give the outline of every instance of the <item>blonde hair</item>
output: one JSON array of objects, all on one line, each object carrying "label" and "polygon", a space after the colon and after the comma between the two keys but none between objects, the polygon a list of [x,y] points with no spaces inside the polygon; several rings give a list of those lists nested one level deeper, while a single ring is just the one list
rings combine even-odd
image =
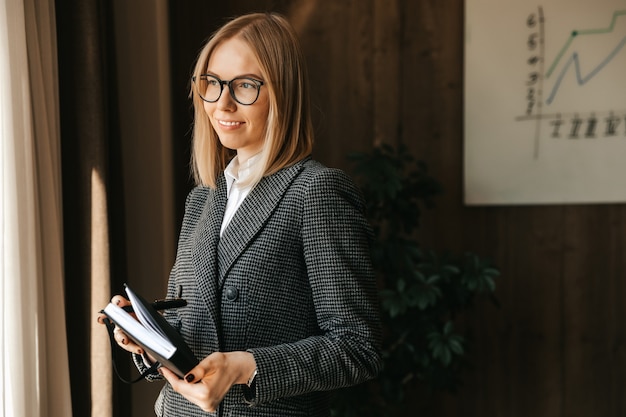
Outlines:
[{"label": "blonde hair", "polygon": [[[208,62],[215,48],[223,41],[237,37],[250,46],[259,64],[265,83],[262,88],[267,88],[269,96],[269,111],[258,170],[249,183],[254,185],[264,176],[269,175],[293,164],[311,154],[314,137],[310,112],[309,88],[305,62],[296,33],[292,27],[284,17],[275,13],[255,13],[241,16],[230,21],[218,30],[208,41],[199,54],[193,73],[195,77],[206,72]],[[202,99],[193,92],[193,82],[190,95],[193,99],[194,113],[192,158],[191,163],[193,176],[197,184],[216,188],[217,179],[236,152],[222,146],[205,112]]]}]

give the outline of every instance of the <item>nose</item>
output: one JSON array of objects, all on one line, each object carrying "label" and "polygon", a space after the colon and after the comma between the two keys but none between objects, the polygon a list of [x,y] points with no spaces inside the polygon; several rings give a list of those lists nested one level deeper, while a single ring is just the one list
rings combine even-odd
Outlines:
[{"label": "nose", "polygon": [[218,108],[222,110],[232,109],[236,107],[236,102],[232,96],[228,85],[222,85],[222,90],[221,95],[217,102]]}]

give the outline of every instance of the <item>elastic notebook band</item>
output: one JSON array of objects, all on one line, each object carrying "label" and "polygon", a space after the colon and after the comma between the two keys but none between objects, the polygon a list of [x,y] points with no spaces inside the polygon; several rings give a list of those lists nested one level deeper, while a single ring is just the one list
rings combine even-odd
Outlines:
[{"label": "elastic notebook band", "polygon": [[111,348],[112,362],[113,367],[116,374],[121,381],[127,384],[133,384],[142,380],[148,375],[153,373],[157,370],[160,365],[159,361],[153,364],[153,365],[143,372],[136,379],[129,380],[121,376],[118,370],[116,363],[116,357],[115,352],[119,347],[115,341],[114,336],[114,330],[115,326],[111,320],[105,317],[103,320],[106,326],[110,341]]}]

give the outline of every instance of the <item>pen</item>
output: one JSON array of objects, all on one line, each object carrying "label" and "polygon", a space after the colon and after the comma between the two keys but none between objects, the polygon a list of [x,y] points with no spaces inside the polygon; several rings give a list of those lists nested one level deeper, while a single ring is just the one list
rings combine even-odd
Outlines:
[{"label": "pen", "polygon": [[[167,299],[163,300],[157,300],[152,303],[152,307],[157,310],[163,310],[182,307],[187,305],[186,300],[182,299]],[[133,312],[133,308],[131,304],[126,306],[122,307],[125,311],[129,312]]]}]

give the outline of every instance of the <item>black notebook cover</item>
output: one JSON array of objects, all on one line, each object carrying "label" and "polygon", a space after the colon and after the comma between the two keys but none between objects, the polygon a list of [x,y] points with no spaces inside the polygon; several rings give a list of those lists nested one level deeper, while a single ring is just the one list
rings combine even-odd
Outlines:
[{"label": "black notebook cover", "polygon": [[167,368],[175,373],[181,378],[199,363],[197,359],[182,337],[174,327],[170,325],[164,317],[148,302],[142,297],[127,287],[127,291],[132,292],[135,300],[132,308],[137,312],[139,308],[152,319],[154,324],[161,330],[172,345],[176,347],[176,351],[169,357],[165,357],[157,353],[150,346],[150,340],[141,340],[142,338],[132,334],[132,329],[126,328],[123,323],[119,323],[107,313],[106,307],[104,313],[132,339],[146,351],[150,353],[162,366]]}]

